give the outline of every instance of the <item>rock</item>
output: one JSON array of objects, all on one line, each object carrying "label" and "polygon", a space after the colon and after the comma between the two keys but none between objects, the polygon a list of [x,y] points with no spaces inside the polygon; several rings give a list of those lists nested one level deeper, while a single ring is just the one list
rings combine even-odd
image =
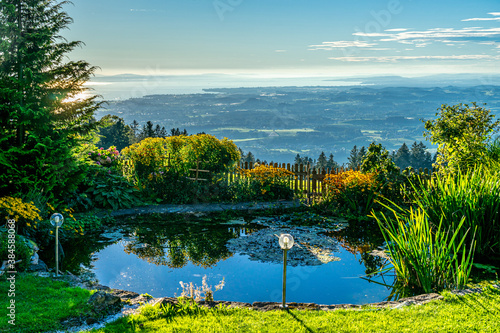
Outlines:
[{"label": "rock", "polygon": [[47,272],[48,270],[48,268],[46,264],[40,259],[38,260],[38,264],[32,264],[28,267],[27,271],[30,272]]},{"label": "rock", "polygon": [[115,310],[120,307],[121,303],[121,299],[117,296],[103,291],[96,291],[90,298],[88,302],[94,309],[97,312],[107,311],[106,312]]}]

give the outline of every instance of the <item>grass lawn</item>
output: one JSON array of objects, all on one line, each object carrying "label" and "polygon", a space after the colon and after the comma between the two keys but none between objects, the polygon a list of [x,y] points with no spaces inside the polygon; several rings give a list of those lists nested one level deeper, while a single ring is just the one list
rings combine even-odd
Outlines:
[{"label": "grass lawn", "polygon": [[[443,293],[444,299],[419,306],[413,305],[399,309],[385,309],[365,308],[358,310],[315,311],[313,310],[303,311],[298,310],[261,312],[255,310],[220,308],[210,309],[187,303],[174,307],[170,306],[162,308],[147,306],[143,307],[141,313],[120,319],[95,332],[329,332],[500,332],[500,289],[486,286],[482,294],[472,294],[459,297],[447,292]],[[7,323],[6,309],[10,301],[7,293],[9,286],[4,276],[0,281],[0,305],[3,310],[0,325],[0,332],[43,332],[61,329],[60,321],[70,317],[77,317],[88,313],[89,309],[86,303],[92,292],[83,289],[70,287],[68,283],[34,276],[27,274],[17,274],[16,279],[16,327]]]},{"label": "grass lawn", "polygon": [[[89,308],[86,303],[93,292],[84,289],[71,287],[69,283],[21,273],[15,276],[15,296],[9,298],[10,285],[6,279],[5,275],[0,278],[0,307],[1,309],[0,332],[40,332],[54,330],[60,328],[60,321],[70,316],[77,317],[87,312]],[[7,308],[10,304],[11,299],[15,299],[15,327],[7,322],[12,319],[7,316]]]},{"label": "grass lawn", "polygon": [[368,308],[361,310],[313,311],[281,311],[259,312],[254,310],[221,308],[209,310],[186,304],[177,308],[168,308],[161,310],[152,306],[144,307],[141,314],[127,317],[110,324],[103,329],[93,332],[385,332],[500,332],[500,290],[489,287],[481,294],[474,294],[460,297],[444,292],[445,299],[419,306],[415,305],[398,309],[378,309]]}]

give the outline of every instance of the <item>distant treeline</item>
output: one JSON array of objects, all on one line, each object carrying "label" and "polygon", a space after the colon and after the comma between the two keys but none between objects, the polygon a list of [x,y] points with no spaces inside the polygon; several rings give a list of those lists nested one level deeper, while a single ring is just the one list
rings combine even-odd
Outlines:
[{"label": "distant treeline", "polygon": [[[164,127],[148,121],[141,127],[135,119],[130,125],[125,124],[123,119],[114,115],[107,115],[101,119],[105,125],[99,128],[99,132],[100,140],[97,144],[103,147],[117,146],[118,151],[122,149],[146,138],[153,137],[163,137],[183,135],[188,135],[186,129],[172,128],[168,130]],[[421,142],[417,143],[415,140],[410,149],[405,142],[398,150],[393,151],[390,156],[396,165],[402,170],[411,167],[415,169],[424,168],[432,169],[432,165],[437,157],[433,156],[427,151],[427,147]],[[367,151],[363,145],[360,149],[355,145],[351,150],[346,164],[340,164],[334,160],[334,156],[332,153],[327,156],[323,151],[316,159],[306,156],[295,155],[294,164],[308,164],[319,169],[333,169],[343,167],[353,169],[359,168],[364,158]],[[263,163],[267,165],[268,161],[256,158],[252,152],[244,153],[240,148],[241,162]]]},{"label": "distant treeline", "polygon": [[[415,140],[410,149],[404,142],[398,150],[393,151],[390,155],[393,162],[402,170],[411,167],[415,169],[425,168],[432,169],[432,166],[436,159],[436,155],[432,156],[427,150],[427,147],[421,142],[417,143]],[[299,153],[295,156],[294,163],[299,164],[309,165],[318,169],[333,169],[342,167],[350,169],[358,169],[361,165],[366,155],[367,150],[363,145],[360,149],[355,145],[351,151],[346,164],[340,164],[334,160],[334,155],[330,154],[328,159],[323,151],[316,160],[307,156],[301,157]],[[269,164],[266,160],[262,161],[257,158],[250,152],[246,154],[240,149],[241,157],[242,155],[241,162],[247,162]],[[273,161],[270,162],[272,165]]]},{"label": "distant treeline", "polygon": [[[111,115],[107,115],[101,119],[105,125],[99,128],[99,134],[100,140],[97,145],[104,147],[116,146],[117,149],[120,150],[146,138],[164,138],[170,136],[188,135],[187,130],[185,129],[173,128],[168,130],[164,127],[157,124],[155,125],[150,121],[141,127],[135,119],[130,125],[125,124],[123,119],[117,116]],[[197,133],[201,135],[205,133]]]}]

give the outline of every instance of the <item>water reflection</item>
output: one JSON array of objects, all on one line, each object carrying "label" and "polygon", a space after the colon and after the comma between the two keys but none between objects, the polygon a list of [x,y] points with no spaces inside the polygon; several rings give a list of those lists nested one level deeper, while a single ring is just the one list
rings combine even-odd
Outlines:
[{"label": "water reflection", "polygon": [[371,276],[365,281],[359,278],[379,269],[384,260],[370,253],[384,243],[380,232],[367,222],[352,222],[348,228],[337,230],[325,227],[300,227],[281,223],[276,226],[271,225],[268,218],[265,226],[258,224],[258,218],[252,218],[227,221],[208,218],[189,218],[169,215],[140,217],[122,221],[95,241],[83,240],[78,243],[78,249],[67,249],[80,254],[72,258],[76,261],[72,264],[75,268],[81,264],[91,269],[96,275],[100,283],[115,288],[131,290],[141,293],[146,292],[156,297],[179,295],[179,281],[201,283],[197,279],[206,274],[215,282],[225,278],[228,285],[216,296],[220,299],[239,301],[279,301],[281,296],[282,253],[278,245],[278,238],[274,236],[283,231],[292,234],[298,243],[289,253],[291,262],[289,270],[290,284],[290,301],[313,302],[324,304],[345,303],[365,303],[382,301],[390,294],[390,287],[379,285],[387,283],[379,276]]}]

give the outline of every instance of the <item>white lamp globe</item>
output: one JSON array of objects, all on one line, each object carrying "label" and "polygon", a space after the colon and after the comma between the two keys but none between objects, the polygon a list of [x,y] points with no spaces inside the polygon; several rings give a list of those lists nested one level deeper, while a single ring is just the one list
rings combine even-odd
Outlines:
[{"label": "white lamp globe", "polygon": [[288,250],[292,248],[294,244],[294,240],[292,236],[289,234],[281,234],[279,238],[279,244],[282,250]]}]

